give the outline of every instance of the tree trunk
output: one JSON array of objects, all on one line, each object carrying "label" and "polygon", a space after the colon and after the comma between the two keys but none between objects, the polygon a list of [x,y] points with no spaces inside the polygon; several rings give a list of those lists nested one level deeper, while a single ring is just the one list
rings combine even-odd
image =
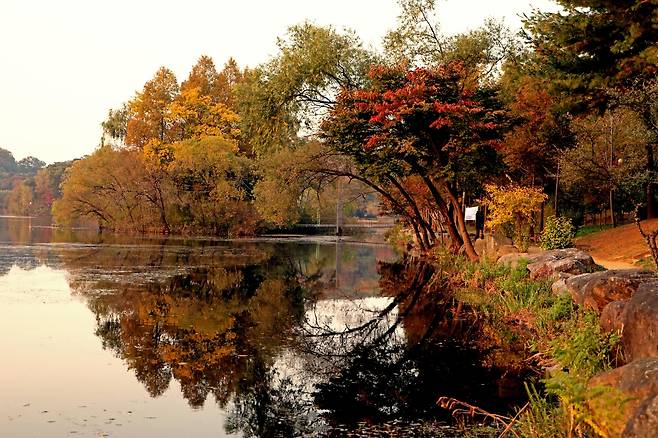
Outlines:
[{"label": "tree trunk", "polygon": [[[427,247],[430,248],[435,240],[436,240],[436,236],[431,226],[423,217],[417,204],[413,198],[395,178],[388,176],[389,181],[393,184],[402,195],[410,206],[418,220],[418,222],[423,231],[423,234],[425,238]],[[433,240],[431,243],[429,239]]]},{"label": "tree trunk", "polygon": [[452,241],[452,249],[455,253],[464,243],[454,223],[454,219],[448,210],[446,203],[429,177],[423,176],[423,180],[433,197],[442,216],[445,220],[443,221],[450,236]]},{"label": "tree trunk", "polygon": [[411,220],[410,219],[410,223],[414,231],[415,236],[418,243],[422,252],[426,252],[428,249],[426,240],[427,238],[426,233],[422,237],[418,227],[418,226],[415,221]]},{"label": "tree trunk", "polygon": [[461,236],[463,240],[463,244],[467,255],[471,261],[478,261],[479,257],[477,253],[474,248],[472,241],[468,232],[465,221],[464,216],[461,212],[460,205],[455,195],[447,184],[443,184],[443,187],[448,196],[448,198],[452,204],[456,211],[460,211],[460,213],[456,215],[457,223],[459,230]]},{"label": "tree trunk", "polygon": [[609,192],[609,206],[611,218],[611,223],[613,228],[615,228],[617,224],[614,212],[613,199],[613,191],[612,188]]},{"label": "tree trunk", "polygon": [[650,219],[656,217],[655,192],[655,186],[653,181],[655,168],[655,164],[653,147],[654,145],[650,143],[646,147],[646,158],[647,160],[646,167],[649,172],[650,177],[650,181],[647,183],[645,188],[646,192],[647,218]]}]

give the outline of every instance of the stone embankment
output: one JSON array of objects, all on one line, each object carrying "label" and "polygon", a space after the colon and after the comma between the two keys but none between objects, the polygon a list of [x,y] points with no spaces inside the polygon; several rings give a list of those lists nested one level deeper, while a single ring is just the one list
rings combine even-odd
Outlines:
[{"label": "stone embankment", "polygon": [[552,292],[558,294],[569,293],[575,303],[599,314],[602,329],[618,332],[621,336],[625,365],[595,377],[591,380],[590,385],[605,385],[619,389],[629,400],[625,405],[626,427],[621,436],[625,438],[658,437],[658,275],[647,270],[639,269],[606,270],[596,264],[590,255],[578,249],[571,248],[533,253],[515,253],[505,250],[505,254],[498,258],[498,263],[517,266],[521,259],[527,259],[530,276],[536,279],[546,278],[553,281]]}]

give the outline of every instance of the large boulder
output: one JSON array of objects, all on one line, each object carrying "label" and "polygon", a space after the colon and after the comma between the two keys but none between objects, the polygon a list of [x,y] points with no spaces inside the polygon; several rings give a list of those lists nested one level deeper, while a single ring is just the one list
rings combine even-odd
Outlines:
[{"label": "large boulder", "polygon": [[656,395],[646,400],[638,407],[633,415],[628,422],[622,434],[622,438],[655,438],[658,434],[658,395]]},{"label": "large boulder", "polygon": [[576,304],[596,311],[600,313],[605,306],[614,301],[621,301],[630,299],[637,290],[640,285],[647,282],[658,280],[655,274],[647,270],[637,269],[622,269],[620,270],[611,270],[573,276],[565,281],[567,289]]},{"label": "large boulder", "polygon": [[519,264],[521,260],[529,260],[531,256],[527,253],[510,253],[500,257],[497,261],[498,264],[508,266],[512,268],[516,268]]},{"label": "large boulder", "polygon": [[530,277],[534,279],[548,278],[553,279],[558,279],[559,273],[563,273],[575,275],[593,272],[604,269],[596,264],[589,254],[581,250],[574,248],[563,249],[546,251],[536,254],[532,254],[527,257],[529,263],[527,267],[530,273]]},{"label": "large boulder", "polygon": [[618,389],[628,399],[624,405],[624,412],[626,420],[632,418],[637,411],[640,405],[646,400],[653,397],[658,394],[658,357],[639,359],[626,365],[598,375],[590,379],[589,386],[591,387],[600,385]]},{"label": "large boulder", "polygon": [[641,358],[658,356],[658,281],[644,283],[639,286],[636,293],[628,300],[624,307],[624,311],[622,316],[623,328],[622,341],[625,354],[629,361]]},{"label": "large boulder", "polygon": [[624,301],[613,301],[607,304],[603,309],[601,313],[600,322],[602,329],[608,332],[622,332],[624,326],[623,317],[624,311],[627,301],[623,300]]},{"label": "large boulder", "polygon": [[552,293],[557,296],[568,293],[568,289],[566,285],[566,280],[567,280],[575,275],[567,273],[562,272],[558,272],[554,278],[555,280],[551,287]]}]

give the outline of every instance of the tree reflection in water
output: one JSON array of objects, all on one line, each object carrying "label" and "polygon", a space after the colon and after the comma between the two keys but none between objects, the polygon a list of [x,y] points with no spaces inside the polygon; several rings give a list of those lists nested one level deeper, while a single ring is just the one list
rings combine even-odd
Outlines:
[{"label": "tree reflection in water", "polygon": [[83,298],[96,317],[96,333],[105,347],[122,359],[153,398],[164,394],[175,379],[181,387],[182,394],[192,408],[202,408],[210,396],[228,415],[224,429],[247,436],[288,436],[333,434],[332,430],[356,427],[357,423],[379,424],[394,421],[449,420],[449,414],[436,406],[438,396],[451,396],[496,412],[504,411],[517,400],[501,400],[496,382],[506,371],[491,365],[489,347],[472,341],[483,336],[481,325],[450,296],[445,278],[423,262],[380,263],[376,272],[371,268],[376,257],[336,246],[337,253],[310,245],[209,245],[192,248],[182,245],[125,246],[119,245],[96,245],[59,251],[58,260],[70,273],[69,284]]},{"label": "tree reflection in water", "polygon": [[[362,309],[360,322],[354,313],[341,315],[339,324],[325,316],[324,324],[313,310],[302,326],[305,338],[302,350],[316,362],[314,374],[317,378],[315,400],[317,407],[329,413],[325,416],[334,426],[345,425],[352,428],[358,423],[376,424],[393,420],[419,421],[428,420],[450,420],[450,413],[442,410],[435,404],[438,396],[449,396],[475,404],[493,412],[504,412],[520,401],[521,390],[504,399],[499,384],[503,375],[509,374],[510,370],[492,366],[491,356],[500,353],[487,344],[482,325],[457,302],[452,298],[444,275],[422,261],[409,261],[402,263],[380,265],[382,295],[389,298],[376,309]],[[520,389],[520,379],[514,383]]]}]

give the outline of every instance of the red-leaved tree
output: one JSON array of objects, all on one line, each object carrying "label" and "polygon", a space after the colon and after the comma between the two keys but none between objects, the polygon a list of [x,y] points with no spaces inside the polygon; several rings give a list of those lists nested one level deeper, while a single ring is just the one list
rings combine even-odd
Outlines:
[{"label": "red-leaved tree", "polygon": [[[343,90],[329,116],[322,125],[323,137],[330,148],[353,159],[358,174],[388,194],[384,197],[398,214],[406,218],[428,248],[436,243],[436,232],[445,229],[450,237],[453,251],[463,247],[470,259],[477,259],[462,213],[459,193],[476,189],[499,164],[500,131],[505,115],[492,91],[472,82],[460,62],[437,67],[408,70],[405,66],[388,67],[378,66],[371,68],[368,86],[358,89]],[[421,208],[425,203],[423,191],[432,199],[431,214],[424,214]],[[411,187],[410,182],[423,184],[424,191]],[[433,216],[439,221],[430,221]]]}]

